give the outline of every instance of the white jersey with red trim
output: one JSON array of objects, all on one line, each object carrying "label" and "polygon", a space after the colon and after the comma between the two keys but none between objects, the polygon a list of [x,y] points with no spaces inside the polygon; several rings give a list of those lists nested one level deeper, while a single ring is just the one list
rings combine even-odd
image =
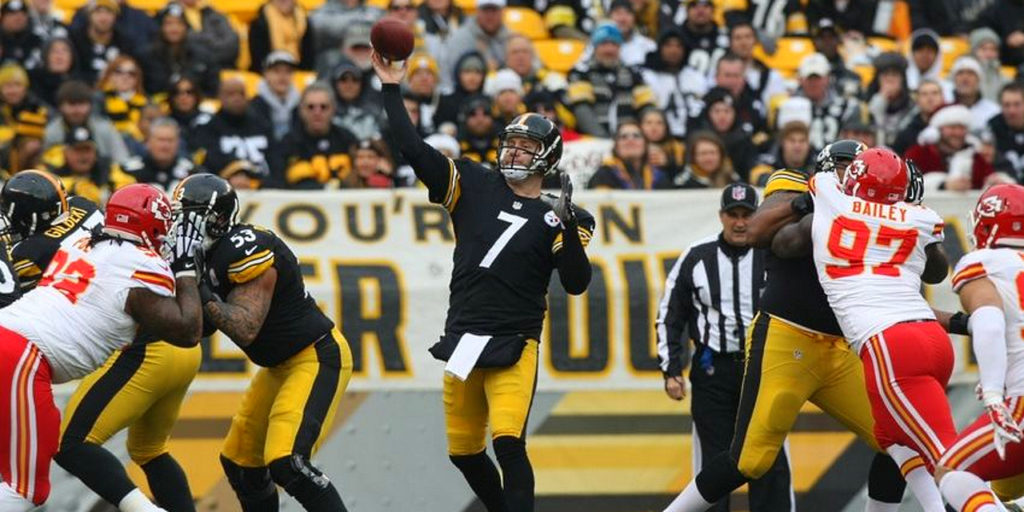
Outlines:
[{"label": "white jersey with red trim", "polygon": [[1006,323],[1005,332],[1007,352],[1007,371],[1005,380],[1006,396],[1024,396],[1024,314],[1022,310],[1024,290],[1024,252],[1008,248],[980,249],[967,254],[957,263],[952,280],[953,290],[958,293],[965,284],[976,279],[988,278],[996,288],[1003,303],[1003,309]]},{"label": "white jersey with red trim", "polygon": [[91,247],[87,246],[90,238],[83,238],[77,242],[56,252],[37,287],[9,306],[0,311],[0,326],[19,333],[38,346],[53,369],[53,382],[58,383],[82,377],[97,369],[114,351],[132,343],[138,324],[124,311],[128,292],[134,288],[145,288],[161,296],[174,296],[175,281],[169,265],[155,253],[126,242],[102,241]]},{"label": "white jersey with red trim", "polygon": [[944,223],[937,213],[925,207],[901,202],[891,205],[867,201],[843,193],[835,173],[820,173],[811,178],[809,184],[815,207],[812,229],[814,259],[819,279],[848,342],[857,352],[868,338],[897,323],[918,320],[935,320],[934,313],[920,292],[921,278],[927,259],[925,247],[943,240]]}]

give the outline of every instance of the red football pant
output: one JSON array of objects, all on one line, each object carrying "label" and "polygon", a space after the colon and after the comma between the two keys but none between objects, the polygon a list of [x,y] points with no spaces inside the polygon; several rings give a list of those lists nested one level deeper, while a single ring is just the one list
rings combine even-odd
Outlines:
[{"label": "red football pant", "polygon": [[[994,429],[986,412],[958,435],[941,458],[938,465],[955,470],[969,472],[986,481],[998,480],[1024,473],[1024,444],[1011,442],[1006,445],[1005,460],[1000,459],[994,444]],[[1018,424],[1024,423],[1024,397],[1014,396],[1006,400],[1007,407]]]},{"label": "red football pant", "polygon": [[0,327],[0,425],[0,476],[7,485],[36,505],[44,503],[50,491],[49,470],[51,460],[58,447],[60,416],[52,395],[50,366],[36,346],[17,333]]},{"label": "red football pant", "polygon": [[945,391],[952,370],[954,357],[949,337],[938,322],[932,321],[898,323],[867,340],[862,348],[860,356],[864,365],[865,377],[875,423],[874,432],[879,443],[884,449],[896,443],[910,447],[921,454],[931,473],[948,445],[957,437]]}]

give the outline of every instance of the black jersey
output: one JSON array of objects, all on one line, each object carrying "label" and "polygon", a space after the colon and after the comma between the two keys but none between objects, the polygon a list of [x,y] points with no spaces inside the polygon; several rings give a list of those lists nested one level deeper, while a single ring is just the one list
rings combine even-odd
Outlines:
[{"label": "black jersey", "polygon": [[25,238],[14,245],[11,252],[11,258],[22,290],[27,291],[35,287],[53,256],[61,247],[68,245],[89,234],[92,229],[103,222],[103,215],[95,203],[79,196],[72,196],[68,201],[68,211],[66,217],[45,230]]},{"label": "black jersey", "polygon": [[[545,194],[538,198],[516,196],[500,173],[468,160],[462,159],[456,162],[449,160],[448,179],[441,183],[427,183],[431,200],[441,204],[450,211],[457,242],[454,251],[454,267],[450,284],[450,300],[444,335],[457,337],[465,333],[496,336],[519,335],[539,339],[546,309],[546,294],[561,246],[561,225],[552,208],[555,198]],[[584,210],[576,208],[580,238],[585,245],[594,231],[594,218]]]},{"label": "black jersey", "polygon": [[[766,257],[766,286],[760,301],[761,310],[771,315],[813,330],[842,337],[842,332],[819,281],[813,257],[809,256],[798,258],[785,259],[776,257],[769,251]],[[777,191],[807,192],[807,174],[785,168],[774,172],[769,178],[765,188],[765,197]]]},{"label": "black jersey", "polygon": [[0,308],[3,308],[17,300],[22,294],[11,260],[10,248],[6,241],[0,239]]},{"label": "black jersey", "polygon": [[270,306],[265,320],[253,342],[242,349],[253,362],[266,368],[281,363],[330,332],[335,324],[320,311],[312,297],[306,291],[297,259],[285,243],[269,230],[245,224],[238,224],[211,246],[206,256],[207,270],[203,277],[219,297],[225,300],[235,287],[255,279],[273,266],[277,275]]}]

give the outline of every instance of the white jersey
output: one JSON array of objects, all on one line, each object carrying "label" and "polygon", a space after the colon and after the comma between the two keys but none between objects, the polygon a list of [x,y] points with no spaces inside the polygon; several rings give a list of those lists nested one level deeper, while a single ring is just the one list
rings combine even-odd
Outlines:
[{"label": "white jersey", "polygon": [[967,254],[957,263],[952,280],[953,290],[958,293],[965,284],[978,278],[988,278],[996,288],[1002,300],[1006,324],[1007,369],[1005,384],[1007,396],[1024,396],[1024,340],[1021,335],[1024,331],[1024,311],[1022,311],[1022,300],[1024,281],[1018,281],[1024,273],[1024,252],[1006,248],[999,249],[982,249]]},{"label": "white jersey", "polygon": [[902,202],[890,205],[866,201],[843,193],[835,173],[818,173],[810,179],[809,184],[815,207],[812,231],[814,260],[819,279],[848,342],[857,352],[868,338],[899,322],[935,319],[934,313],[920,292],[921,278],[927,259],[924,247],[942,241],[944,224],[938,214],[925,207]]},{"label": "white jersey", "polygon": [[20,334],[36,345],[45,356],[53,371],[53,382],[60,383],[82,377],[97,369],[114,351],[132,343],[138,325],[125,311],[126,296],[132,288],[145,288],[161,296],[169,297],[174,295],[175,280],[168,264],[155,253],[128,243],[102,241],[90,248],[86,237],[79,242],[59,250],[52,259],[37,287],[9,306],[0,311],[0,326]]}]

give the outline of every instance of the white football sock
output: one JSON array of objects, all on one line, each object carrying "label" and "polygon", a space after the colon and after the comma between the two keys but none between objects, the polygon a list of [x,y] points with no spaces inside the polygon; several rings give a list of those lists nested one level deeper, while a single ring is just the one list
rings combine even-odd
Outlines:
[{"label": "white football sock", "polygon": [[163,509],[154,504],[137,488],[123,498],[118,505],[118,509],[122,512],[167,512]]},{"label": "white football sock", "polygon": [[687,486],[669,505],[663,512],[704,512],[710,508],[713,504],[706,501],[697,488],[695,480],[692,480]]},{"label": "white football sock", "polygon": [[1005,510],[1001,505],[984,481],[975,475],[962,471],[950,471],[943,476],[939,485],[942,494],[950,504],[958,511],[963,511],[966,505],[971,505],[970,510],[978,512],[996,512]]},{"label": "white football sock", "polygon": [[[925,512],[945,512],[945,506],[942,497],[931,473],[929,473],[920,456],[914,449],[901,445],[892,445],[886,450],[900,468],[909,489]],[[921,460],[915,464],[911,461],[915,458]],[[907,467],[914,467],[908,471]]]}]

